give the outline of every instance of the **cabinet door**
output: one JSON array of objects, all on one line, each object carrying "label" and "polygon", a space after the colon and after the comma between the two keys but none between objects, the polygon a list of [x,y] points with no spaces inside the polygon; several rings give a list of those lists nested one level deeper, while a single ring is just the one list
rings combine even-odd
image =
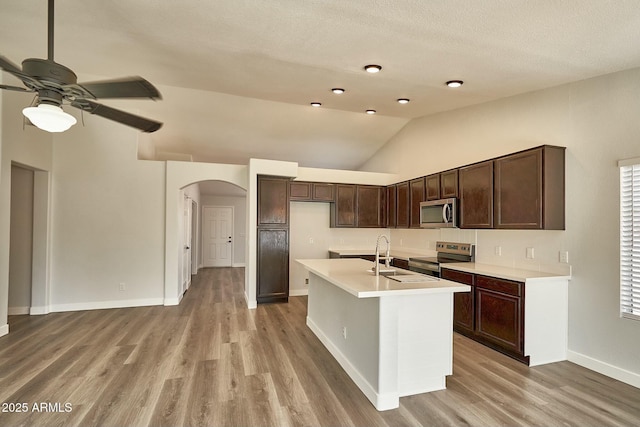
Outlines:
[{"label": "cabinet door", "polygon": [[288,224],[289,216],[288,180],[283,178],[271,178],[262,176],[258,178],[258,226],[282,226]]},{"label": "cabinet door", "polygon": [[387,210],[387,227],[394,228],[396,227],[397,215],[397,189],[395,185],[387,186],[387,196],[386,200]]},{"label": "cabinet door", "polygon": [[425,200],[425,178],[418,178],[410,181],[410,228],[420,228],[420,203]]},{"label": "cabinet door", "polygon": [[539,229],[543,227],[543,215],[542,149],[536,149],[507,156],[495,160],[495,187],[494,194],[495,200],[494,228]]},{"label": "cabinet door", "polygon": [[409,268],[408,261],[404,259],[394,258],[395,259],[391,260],[391,265],[394,267],[403,269],[408,270]]},{"label": "cabinet door", "polygon": [[524,356],[524,284],[516,282],[482,276],[476,276],[476,335],[481,338],[496,345],[506,351],[520,356]]},{"label": "cabinet door", "polygon": [[471,286],[471,292],[460,292],[454,293],[454,306],[453,327],[456,332],[469,336],[473,335],[474,331],[475,296],[474,283],[474,274],[450,270],[442,268],[441,277],[444,279],[453,281]]},{"label": "cabinet door", "polygon": [[356,185],[344,185],[338,184],[336,187],[336,200],[331,209],[331,227],[356,227]]},{"label": "cabinet door", "polygon": [[440,180],[441,198],[457,198],[459,193],[458,192],[458,169],[452,170],[440,173]]},{"label": "cabinet door", "polygon": [[397,205],[396,228],[409,228],[409,182],[403,182],[398,184],[397,185]]},{"label": "cabinet door", "polygon": [[380,228],[384,226],[384,217],[383,213],[385,207],[383,203],[383,188],[375,186],[357,186],[357,201],[356,205],[357,209],[357,227]]},{"label": "cabinet door", "polygon": [[459,169],[460,205],[460,228],[475,228],[477,229],[493,227],[493,160],[480,163]]},{"label": "cabinet door", "polygon": [[312,196],[313,201],[332,202],[335,200],[335,196],[334,192],[335,188],[335,185],[330,183],[313,183],[312,188],[313,193]]},{"label": "cabinet door", "polygon": [[289,183],[290,199],[292,201],[312,201],[312,192],[311,194],[312,183],[308,182],[297,182],[293,181]]},{"label": "cabinet door", "polygon": [[441,198],[440,174],[428,175],[425,179],[426,193],[426,200],[436,200]]},{"label": "cabinet door", "polygon": [[288,276],[289,268],[289,238],[287,229],[258,229],[257,250],[257,300],[259,303],[280,301],[286,301],[288,298],[289,280]]}]

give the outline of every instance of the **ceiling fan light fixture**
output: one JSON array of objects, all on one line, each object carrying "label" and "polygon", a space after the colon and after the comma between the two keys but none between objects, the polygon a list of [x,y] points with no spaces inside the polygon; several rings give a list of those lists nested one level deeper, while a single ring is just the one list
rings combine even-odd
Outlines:
[{"label": "ceiling fan light fixture", "polygon": [[364,69],[366,71],[369,73],[377,73],[381,71],[382,70],[382,66],[374,64],[370,64],[365,66]]},{"label": "ceiling fan light fixture", "polygon": [[463,85],[464,82],[461,80],[451,80],[446,82],[446,85],[451,88],[457,88]]},{"label": "ceiling fan light fixture", "polygon": [[64,132],[77,123],[77,121],[75,117],[63,111],[61,107],[54,105],[42,103],[35,107],[27,107],[22,110],[24,116],[28,118],[32,124],[42,130],[49,132]]}]

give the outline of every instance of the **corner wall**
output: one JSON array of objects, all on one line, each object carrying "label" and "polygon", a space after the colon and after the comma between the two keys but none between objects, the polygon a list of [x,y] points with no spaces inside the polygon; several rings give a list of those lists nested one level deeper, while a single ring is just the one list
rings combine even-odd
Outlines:
[{"label": "corner wall", "polygon": [[[462,109],[415,119],[410,122],[361,168],[365,170],[396,172],[406,179],[452,168],[543,144],[566,146],[566,231],[530,231],[478,230],[478,261],[533,269],[558,264],[558,251],[567,249],[574,274],[569,287],[569,348],[571,360],[640,387],[640,322],[619,318],[619,177],[617,160],[640,156],[640,69],[634,69]],[[535,247],[535,260],[525,260],[526,247]],[[495,256],[494,246],[501,246],[503,255]]]}]

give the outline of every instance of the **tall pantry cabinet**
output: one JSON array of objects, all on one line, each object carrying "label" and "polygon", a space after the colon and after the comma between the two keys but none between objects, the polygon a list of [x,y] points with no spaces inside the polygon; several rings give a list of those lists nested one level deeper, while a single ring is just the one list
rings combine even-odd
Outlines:
[{"label": "tall pantry cabinet", "polygon": [[289,292],[289,180],[285,178],[266,176],[258,176],[257,254],[257,303],[282,302],[288,302]]}]

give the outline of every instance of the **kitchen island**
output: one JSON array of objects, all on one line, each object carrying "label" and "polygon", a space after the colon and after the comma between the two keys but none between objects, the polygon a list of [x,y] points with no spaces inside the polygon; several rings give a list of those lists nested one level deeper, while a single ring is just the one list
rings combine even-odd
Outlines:
[{"label": "kitchen island", "polygon": [[387,410],[399,407],[399,397],[446,389],[446,376],[452,374],[453,340],[453,293],[458,292],[469,292],[471,288],[463,284],[421,275],[397,268],[397,274],[421,277],[420,281],[398,282],[382,275],[376,276],[369,270],[373,263],[359,259],[311,259],[313,260],[296,260],[310,272],[308,303],[307,324],[361,390],[378,410]]}]

